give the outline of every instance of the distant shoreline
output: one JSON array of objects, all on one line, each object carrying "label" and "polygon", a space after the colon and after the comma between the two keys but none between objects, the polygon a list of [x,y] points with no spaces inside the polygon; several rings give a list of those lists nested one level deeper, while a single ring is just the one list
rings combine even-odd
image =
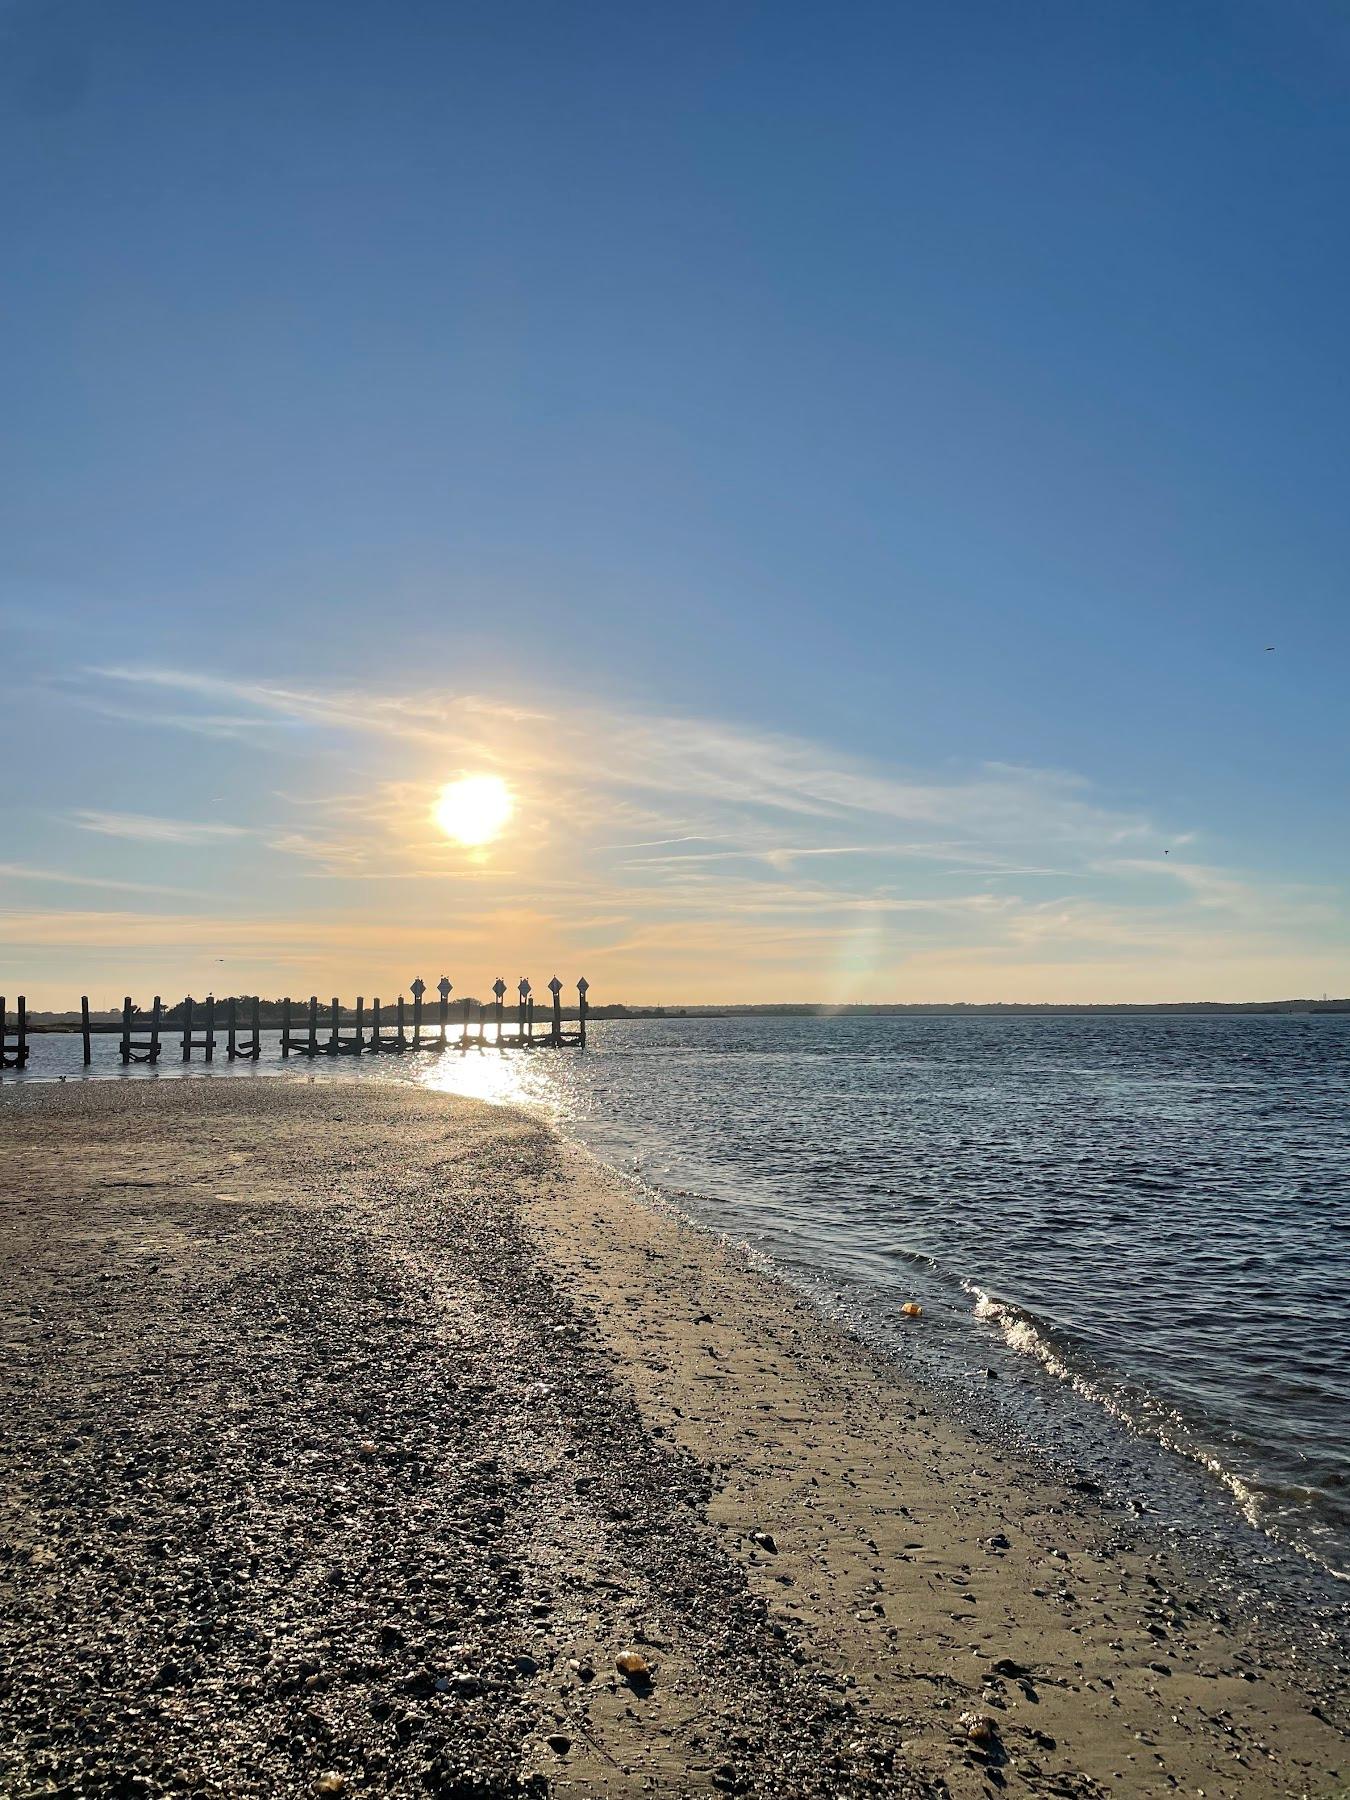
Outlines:
[{"label": "distant shoreline", "polygon": [[[809,1017],[1007,1017],[1204,1015],[1208,1016],[1350,1014],[1350,998],[1323,999],[1300,999],[1242,1002],[1065,1003],[1061,1002],[945,1003],[904,1002],[861,1004],[794,1002],[735,1005],[700,1005],[630,1006],[619,1003],[589,1007],[589,1020]],[[81,1027],[79,1013],[29,1012],[28,1033],[78,1033]],[[90,1032],[105,1035],[121,1032],[121,1013],[91,1013]],[[281,1029],[280,1003],[262,1002],[259,1021],[264,1030]],[[218,1029],[223,1027],[225,1000],[216,1000]],[[344,1024],[354,1021],[354,1009],[342,1008],[339,1017]],[[167,1032],[180,1020],[166,1010],[164,1025]],[[562,1009],[563,1020],[576,1019],[576,1009]]]}]

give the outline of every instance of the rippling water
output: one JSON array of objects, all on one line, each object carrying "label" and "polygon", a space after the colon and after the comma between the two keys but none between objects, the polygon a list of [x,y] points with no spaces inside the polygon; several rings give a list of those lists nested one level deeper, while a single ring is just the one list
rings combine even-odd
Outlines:
[{"label": "rippling water", "polygon": [[[1191,1504],[1186,1479],[1205,1480],[1248,1520],[1334,1569],[1350,1557],[1350,1017],[1128,1017],[671,1020],[596,1023],[587,1054],[342,1060],[316,1072],[408,1081],[537,1105],[601,1153],[767,1253],[791,1275],[950,1389],[967,1391],[1072,1462],[1157,1497],[1161,1481],[1175,1510]],[[37,1039],[30,1078],[78,1069],[78,1039]],[[264,1071],[315,1076],[315,1065],[279,1064],[270,1046]],[[101,1039],[95,1073],[114,1073],[115,1041]],[[898,1309],[909,1298],[923,1303],[923,1320],[906,1322]]]}]

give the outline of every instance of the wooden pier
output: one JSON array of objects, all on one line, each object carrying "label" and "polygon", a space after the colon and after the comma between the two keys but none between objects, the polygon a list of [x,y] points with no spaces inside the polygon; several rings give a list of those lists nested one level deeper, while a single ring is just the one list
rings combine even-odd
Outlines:
[{"label": "wooden pier", "polygon": [[[491,1007],[465,999],[457,1003],[457,1020],[451,1021],[452,982],[441,977],[434,1019],[429,1023],[424,1002],[427,986],[420,978],[411,983],[411,1019],[405,996],[397,997],[392,1024],[379,998],[373,999],[368,1026],[364,996],[358,996],[349,1021],[337,996],[329,1001],[323,1026],[317,995],[304,1002],[282,1000],[279,1037],[281,1058],[419,1054],[497,1050],[503,1052],[587,1046],[588,983],[579,979],[576,1030],[564,1030],[561,1000],[564,985],[556,976],[547,984],[553,1001],[547,1029],[537,1027],[531,983],[523,976],[517,984],[517,1002],[507,1017],[505,980],[493,983]],[[189,996],[167,1016],[157,994],[148,1015],[126,995],[122,1006],[119,1049],[122,1065],[159,1064],[165,1035],[178,1035],[181,1061],[213,1061],[217,1043],[217,1001],[211,996],[200,1002]],[[264,1050],[259,997],[229,999],[225,1004],[225,1041],[228,1060],[260,1061]],[[18,998],[17,1036],[8,1032],[8,1017],[0,1000],[0,1068],[24,1068],[28,1059],[26,1002]],[[91,1024],[88,996],[81,997],[81,1030],[84,1065],[92,1063],[92,1033],[119,1029]]]}]

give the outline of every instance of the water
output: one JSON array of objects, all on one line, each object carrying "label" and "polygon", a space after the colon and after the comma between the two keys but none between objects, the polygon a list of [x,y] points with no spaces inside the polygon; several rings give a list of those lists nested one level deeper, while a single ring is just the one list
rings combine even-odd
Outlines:
[{"label": "water", "polygon": [[[259,1068],[216,1062],[213,1074],[383,1078],[533,1105],[609,1160],[761,1251],[789,1276],[964,1407],[994,1418],[1064,1463],[1192,1531],[1239,1520],[1333,1573],[1350,1563],[1350,1016],[1156,1016],[1121,1017],[666,1020],[594,1023],[587,1054],[463,1055],[281,1063],[270,1040]],[[29,1079],[80,1073],[78,1037],[35,1039]],[[122,1076],[112,1037],[96,1039],[94,1075]],[[911,1298],[925,1307],[917,1324],[899,1313]]]}]

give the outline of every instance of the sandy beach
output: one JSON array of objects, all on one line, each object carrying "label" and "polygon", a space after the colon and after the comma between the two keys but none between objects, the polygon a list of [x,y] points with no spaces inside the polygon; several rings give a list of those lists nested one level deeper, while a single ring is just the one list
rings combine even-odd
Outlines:
[{"label": "sandy beach", "polygon": [[939,1416],[922,1392],[726,1244],[658,1207],[523,1113],[390,1087],[298,1080],[30,1084],[0,1097],[3,1499],[0,1503],[0,1794],[7,1796],[764,1794],[1333,1795],[1345,1787],[1344,1684],[1324,1644],[1290,1649],[1130,1522]]}]

